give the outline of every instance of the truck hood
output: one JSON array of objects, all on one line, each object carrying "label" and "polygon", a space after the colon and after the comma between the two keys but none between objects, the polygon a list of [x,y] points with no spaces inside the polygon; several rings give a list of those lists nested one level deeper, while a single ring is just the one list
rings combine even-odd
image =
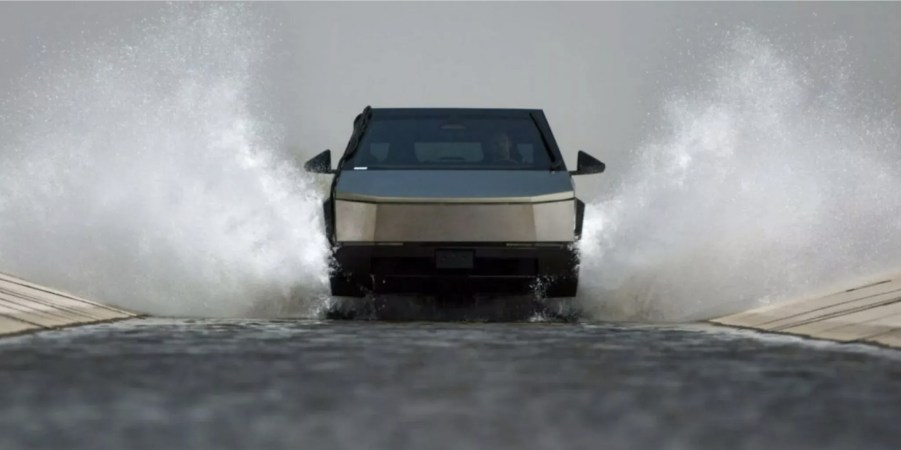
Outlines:
[{"label": "truck hood", "polygon": [[388,203],[534,203],[567,200],[575,197],[571,176],[567,171],[497,170],[346,170],[339,173],[334,194],[336,199],[367,202]]}]

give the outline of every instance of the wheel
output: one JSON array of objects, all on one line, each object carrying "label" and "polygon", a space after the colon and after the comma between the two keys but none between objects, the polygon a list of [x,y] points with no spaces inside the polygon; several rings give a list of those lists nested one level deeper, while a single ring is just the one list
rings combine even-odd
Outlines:
[{"label": "wheel", "polygon": [[562,276],[547,280],[547,286],[545,292],[545,296],[549,298],[558,297],[575,297],[578,289],[578,276]]},{"label": "wheel", "polygon": [[329,279],[332,296],[357,297],[365,297],[365,292],[360,284],[352,277],[340,272],[337,272],[330,275]]}]

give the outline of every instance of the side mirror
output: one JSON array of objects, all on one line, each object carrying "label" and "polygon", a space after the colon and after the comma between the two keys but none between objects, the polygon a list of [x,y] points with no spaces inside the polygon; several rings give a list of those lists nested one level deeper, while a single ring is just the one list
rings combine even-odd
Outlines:
[{"label": "side mirror", "polygon": [[331,167],[331,157],[330,150],[325,150],[309,160],[304,164],[304,170],[308,172],[316,173],[331,174],[336,172]]},{"label": "side mirror", "polygon": [[600,173],[604,172],[605,168],[605,164],[604,163],[585,152],[580,150],[577,156],[577,170],[569,172],[572,175],[580,175]]}]

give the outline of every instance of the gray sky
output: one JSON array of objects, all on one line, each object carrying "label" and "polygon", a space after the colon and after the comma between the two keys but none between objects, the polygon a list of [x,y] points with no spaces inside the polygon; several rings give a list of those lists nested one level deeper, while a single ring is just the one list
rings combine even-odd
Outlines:
[{"label": "gray sky", "polygon": [[[325,148],[342,151],[349,135],[351,120],[364,106],[451,106],[544,108],[560,144],[572,166],[576,149],[584,149],[609,162],[612,174],[628,150],[640,146],[658,125],[662,99],[695,84],[714,53],[721,51],[723,36],[741,27],[753,29],[803,58],[823,40],[846,38],[860,89],[899,105],[901,101],[901,3],[423,3],[288,3],[254,4],[248,7],[271,19],[272,59],[262,71],[269,86],[261,95],[273,118],[285,128],[287,144],[307,156]],[[77,52],[80,47],[127,38],[142,19],[150,18],[169,7],[165,4],[101,3],[1,3],[0,14],[0,92],[7,92],[58,52]]]}]

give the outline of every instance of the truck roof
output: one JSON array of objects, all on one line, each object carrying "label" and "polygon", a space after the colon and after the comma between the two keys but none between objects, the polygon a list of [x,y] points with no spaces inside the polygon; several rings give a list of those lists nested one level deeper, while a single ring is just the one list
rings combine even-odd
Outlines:
[{"label": "truck roof", "polygon": [[526,117],[533,113],[543,114],[542,109],[524,109],[502,108],[371,108],[371,112],[374,116],[389,117],[410,117],[472,115],[506,117]]}]

